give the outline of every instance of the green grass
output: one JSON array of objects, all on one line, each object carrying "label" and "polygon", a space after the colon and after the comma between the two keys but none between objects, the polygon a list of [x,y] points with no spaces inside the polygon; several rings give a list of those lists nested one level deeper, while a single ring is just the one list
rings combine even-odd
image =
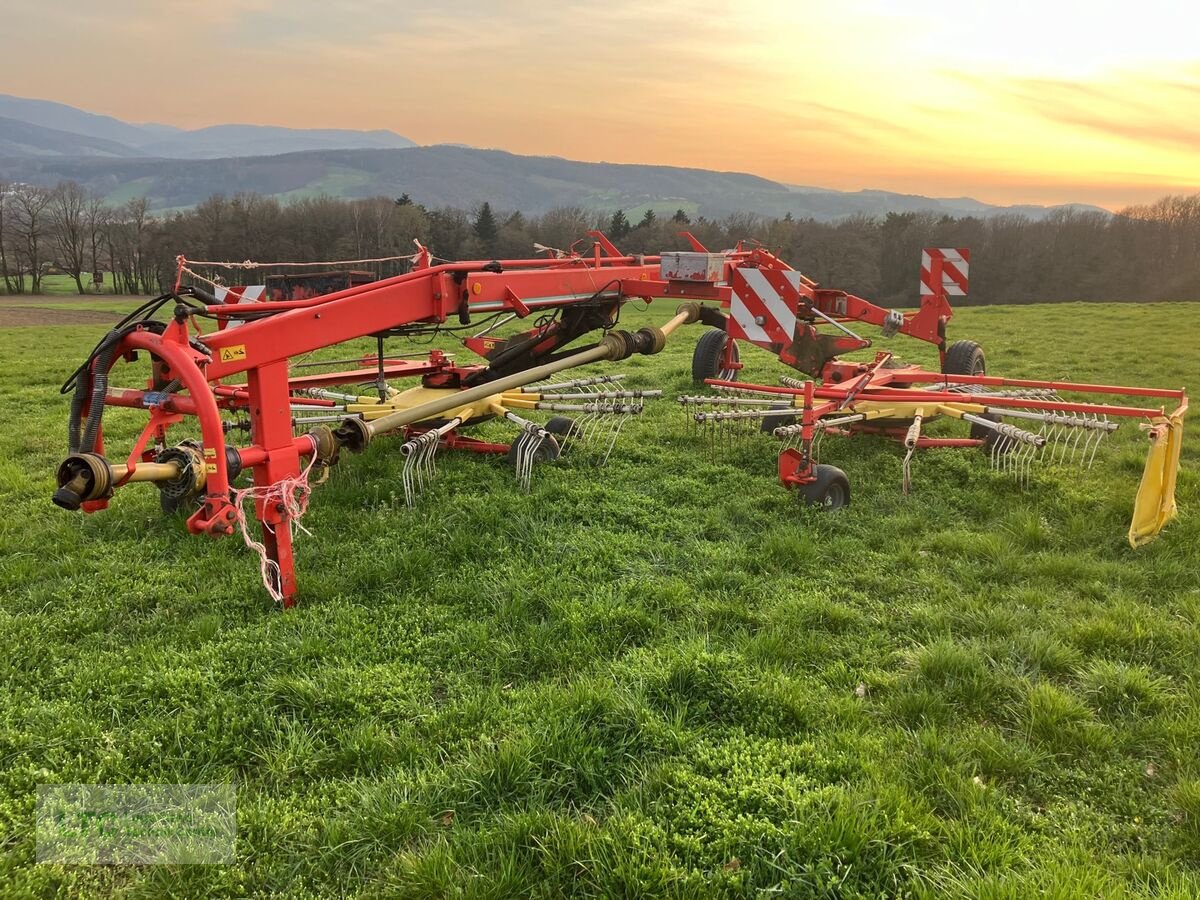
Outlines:
[{"label": "green grass", "polygon": [[345,197],[353,197],[361,193],[362,189],[370,184],[372,176],[368,173],[348,167],[331,166],[325,174],[300,188],[274,195],[282,203],[287,203],[324,196]]},{"label": "green grass", "polygon": [[[28,300],[30,305],[43,305],[47,296],[62,295],[70,295],[76,297],[80,297],[76,283],[70,275],[62,274],[43,275],[41,286],[42,290],[42,295],[24,294],[6,294],[3,289],[3,285],[0,281],[0,297],[7,297],[14,303],[22,299]],[[112,288],[112,273],[105,272],[105,282],[102,286],[104,294],[111,294]],[[84,273],[84,285],[89,294],[94,295],[91,284],[91,273]],[[28,290],[29,282],[27,277],[26,284]]]},{"label": "green grass", "polygon": [[[659,356],[621,363],[633,386],[666,388],[668,396],[627,428],[606,469],[577,456],[540,469],[524,495],[502,460],[444,454],[439,479],[414,511],[404,506],[396,441],[379,440],[317,489],[297,548],[303,599],[287,614],[268,605],[253,556],[236,540],[189,537],[181,519],[161,516],[154,489],[130,486],[97,516],[70,515],[49,505],[54,469],[64,452],[66,403],[56,387],[99,336],[96,326],[0,330],[0,660],[0,894],[176,895],[671,896],[1193,896],[1200,892],[1200,488],[1195,446],[1184,446],[1179,518],[1157,542],[1133,552],[1123,538],[1144,452],[1144,438],[1126,425],[1086,470],[1044,470],[1022,491],[974,452],[938,451],[917,457],[914,494],[900,495],[901,456],[891,444],[827,439],[821,454],[851,476],[855,505],[835,515],[801,508],[774,479],[774,444],[763,436],[713,459],[683,423],[672,395],[690,391],[688,331]],[[68,868],[34,864],[33,803],[38,783],[231,782],[238,786],[238,865],[230,867]],[[1200,383],[1200,305],[1068,305],[964,310],[951,334],[982,341],[993,372],[1177,386]],[[762,351],[746,349],[747,375],[770,382],[783,370]],[[110,427],[126,448],[139,417],[119,410]],[[926,349],[898,339],[886,345],[928,362]],[[628,309],[622,325],[636,327],[654,316]]]}]

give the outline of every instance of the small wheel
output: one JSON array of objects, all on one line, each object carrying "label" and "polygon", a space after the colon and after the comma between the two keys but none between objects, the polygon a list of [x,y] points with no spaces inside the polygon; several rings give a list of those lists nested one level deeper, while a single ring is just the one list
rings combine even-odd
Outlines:
[{"label": "small wheel", "polygon": [[723,367],[726,348],[728,343],[730,360],[737,362],[740,358],[736,342],[731,343],[726,331],[719,329],[712,329],[703,334],[697,343],[693,354],[692,369],[693,380],[697,383],[701,383],[708,379],[717,379],[729,381],[737,380],[739,369]]},{"label": "small wheel", "polygon": [[[995,431],[984,426],[975,423],[971,423],[969,435],[970,438],[984,441],[983,449],[990,449],[991,445],[995,442],[997,436]],[[983,413],[980,417],[994,422],[999,421],[998,417],[990,413]]]},{"label": "small wheel", "polygon": [[819,464],[813,467],[814,482],[799,486],[800,497],[807,505],[819,507],[829,510],[839,509],[850,505],[850,487],[848,478],[842,470],[834,466]]},{"label": "small wheel", "polygon": [[[538,464],[557,459],[560,455],[560,446],[553,436],[547,436],[540,444],[534,452],[533,460],[534,464]],[[518,455],[529,442],[538,440],[535,436],[523,430],[520,435],[513,441],[507,454],[507,461],[515,467],[518,461]]]},{"label": "small wheel", "polygon": [[797,415],[789,413],[783,413],[777,414],[773,413],[763,417],[760,428],[763,433],[769,434],[773,434],[776,428],[795,424],[797,420]]},{"label": "small wheel", "polygon": [[544,429],[554,435],[572,438],[578,438],[582,436],[582,430],[572,418],[564,416],[553,416],[545,424]]},{"label": "small wheel", "polygon": [[980,344],[974,341],[964,340],[953,343],[946,353],[942,367],[943,374],[977,376],[986,374],[986,361],[984,351]]}]

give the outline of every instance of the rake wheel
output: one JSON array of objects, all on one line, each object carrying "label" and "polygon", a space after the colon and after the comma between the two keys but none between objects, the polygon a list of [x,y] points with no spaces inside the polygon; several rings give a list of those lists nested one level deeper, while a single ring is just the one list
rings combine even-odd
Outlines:
[{"label": "rake wheel", "polygon": [[[986,358],[982,346],[975,341],[961,340],[952,344],[946,354],[942,368],[943,374],[971,375],[973,376],[986,374]],[[972,424],[970,430],[970,438],[985,440],[984,449],[989,451],[996,438],[995,432],[983,426]],[[995,420],[995,416],[987,415],[984,417]]]},{"label": "rake wheel", "polygon": [[942,367],[943,374],[976,376],[986,374],[986,358],[982,347],[978,342],[967,340],[960,340],[951,345],[945,356]]},{"label": "rake wheel", "polygon": [[[533,450],[533,463],[538,464],[554,460],[558,458],[561,452],[558,442],[552,437],[547,437]],[[531,442],[537,441],[537,437],[527,432],[523,432],[512,442],[506,458],[511,465],[517,466],[524,448]]]},{"label": "rake wheel", "polygon": [[582,436],[582,430],[572,418],[565,416],[553,416],[546,423],[544,427],[546,431],[554,435],[570,438],[577,438]]},{"label": "rake wheel", "polygon": [[848,478],[841,469],[831,465],[818,464],[813,467],[814,482],[799,486],[799,495],[806,504],[829,510],[839,509],[850,505],[850,486]]},{"label": "rake wheel", "polygon": [[[692,364],[692,378],[697,383],[701,383],[708,379],[719,379],[729,381],[737,380],[738,370],[722,368],[722,363],[729,337],[725,331],[720,329],[712,329],[701,336],[694,350]],[[739,351],[735,342],[729,351],[734,362],[739,361]]]},{"label": "rake wheel", "polygon": [[763,417],[760,428],[763,433],[770,434],[774,434],[775,429],[779,427],[796,424],[798,416],[795,414],[781,410],[778,414],[772,413]]}]

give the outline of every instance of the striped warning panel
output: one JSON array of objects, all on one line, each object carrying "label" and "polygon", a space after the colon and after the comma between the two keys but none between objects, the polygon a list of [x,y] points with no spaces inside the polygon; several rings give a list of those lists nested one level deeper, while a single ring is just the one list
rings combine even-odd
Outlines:
[{"label": "striped warning panel", "polygon": [[[966,248],[926,248],[922,253],[920,294],[924,296],[942,293],[951,296],[966,296],[968,288],[969,264],[970,251]],[[936,271],[940,268],[941,274],[940,291]]]},{"label": "striped warning panel", "polygon": [[797,323],[797,305],[801,275],[796,271],[767,270],[747,267],[734,269],[731,284],[733,294],[730,309],[730,333],[732,337],[763,345],[777,344],[790,345],[794,339]]},{"label": "striped warning panel", "polygon": [[[249,285],[244,286],[214,287],[214,295],[218,302],[224,304],[248,305],[261,302],[266,299],[266,285]],[[236,319],[222,320],[221,328],[232,328],[244,324],[244,320]]]}]

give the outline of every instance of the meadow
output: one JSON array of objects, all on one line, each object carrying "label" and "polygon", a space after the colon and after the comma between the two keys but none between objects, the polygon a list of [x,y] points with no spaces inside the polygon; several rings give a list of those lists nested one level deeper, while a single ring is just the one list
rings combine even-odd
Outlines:
[{"label": "meadow", "polygon": [[[253,556],[238,539],[194,538],[144,484],[119,491],[110,509],[88,517],[52,507],[53,473],[65,450],[67,401],[57,389],[104,328],[62,323],[0,328],[0,894],[7,896],[591,896],[987,897],[1198,896],[1200,877],[1200,453],[1185,441],[1177,519],[1155,543],[1134,552],[1124,539],[1146,442],[1130,423],[1100,450],[1092,469],[1041,468],[1022,489],[975,451],[934,451],[917,457],[912,495],[901,495],[901,453],[875,439],[825,440],[821,458],[850,474],[854,505],[833,515],[802,507],[775,479],[775,442],[761,434],[713,454],[684,422],[673,396],[687,392],[695,330],[683,329],[661,355],[622,362],[630,385],[667,391],[626,429],[605,468],[584,452],[538,468],[526,494],[503,459],[441,454],[437,481],[411,510],[404,505],[397,441],[382,440],[342,463],[315,493],[298,542],[300,606],[285,613],[270,606]],[[981,341],[993,373],[1177,387],[1200,385],[1200,304],[1062,304],[961,310],[950,336]],[[38,783],[231,782],[239,789],[236,866],[68,867],[35,864],[32,819]],[[745,349],[746,376],[770,383],[785,370],[761,351]],[[899,339],[882,344],[909,359],[932,361],[930,349]],[[88,311],[126,310],[131,302],[89,297]],[[624,327],[662,319],[628,307]],[[136,418],[114,418],[113,434],[134,434]],[[55,301],[24,297],[8,301],[57,311]]]}]

